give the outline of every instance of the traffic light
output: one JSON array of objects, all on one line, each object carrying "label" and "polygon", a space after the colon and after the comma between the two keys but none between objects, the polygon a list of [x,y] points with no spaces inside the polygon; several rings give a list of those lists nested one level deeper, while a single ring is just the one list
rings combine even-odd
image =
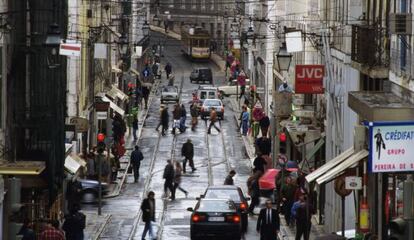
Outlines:
[{"label": "traffic light", "polygon": [[286,152],[287,147],[286,144],[287,138],[286,133],[282,132],[280,133],[279,134],[279,142],[280,150],[279,150],[281,154],[285,154]]},{"label": "traffic light", "polygon": [[389,240],[408,240],[408,234],[407,223],[404,219],[400,218],[396,218],[396,219],[391,220],[389,226],[391,234],[389,238]]},{"label": "traffic light", "polygon": [[97,136],[97,142],[98,140],[97,147],[97,152],[100,154],[102,154],[105,150],[106,149],[106,145],[104,141],[105,139],[105,135],[101,133],[100,132]]}]

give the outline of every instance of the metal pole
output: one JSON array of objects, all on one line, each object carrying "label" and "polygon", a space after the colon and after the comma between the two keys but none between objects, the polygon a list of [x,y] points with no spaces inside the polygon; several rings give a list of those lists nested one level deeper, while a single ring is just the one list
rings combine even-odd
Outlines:
[{"label": "metal pole", "polygon": [[345,237],[345,196],[343,196],[341,197],[342,207],[342,227],[341,225],[342,229],[342,234],[341,232],[342,237]]},{"label": "metal pole", "polygon": [[414,239],[414,213],[413,209],[414,201],[413,203],[414,195],[414,183],[412,175],[408,175],[406,181],[404,181],[403,190],[403,207],[404,205],[403,212],[404,218],[407,222],[408,234],[408,239]]},{"label": "metal pole", "polygon": [[101,181],[102,169],[102,160],[103,156],[102,153],[99,153],[98,156],[98,215],[101,215],[102,199],[102,185]]}]

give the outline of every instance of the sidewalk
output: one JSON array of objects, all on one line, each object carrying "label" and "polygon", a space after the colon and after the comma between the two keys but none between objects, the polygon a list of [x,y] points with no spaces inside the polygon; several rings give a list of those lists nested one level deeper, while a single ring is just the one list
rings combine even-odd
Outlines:
[{"label": "sidewalk", "polygon": [[[150,29],[153,31],[161,33],[166,35],[172,38],[179,40],[181,40],[181,35],[170,30],[169,29],[168,33],[165,33],[165,29],[163,28],[152,25],[151,24]],[[214,53],[212,53],[210,58],[220,69],[220,70],[224,72],[226,68],[225,60],[221,57],[218,55]]]},{"label": "sidewalk", "polygon": [[[289,227],[284,220],[283,216],[280,217],[281,223],[279,237],[280,240],[294,240],[296,232],[294,227]],[[256,155],[255,156],[254,138],[249,135],[247,136],[242,136],[246,151],[246,154],[251,161],[252,165]],[[318,224],[314,215],[311,220],[312,221],[312,225],[310,237],[311,240],[325,233],[323,229],[323,225],[318,225]],[[237,101],[236,97],[231,97],[227,99],[229,99],[231,107],[234,112],[234,117],[236,122],[240,127],[240,122],[239,118],[241,111],[241,106]],[[260,132],[258,136],[260,137]]]},{"label": "sidewalk", "polygon": [[[130,162],[129,160],[131,152],[135,143],[132,137],[128,130],[125,135],[125,146],[127,151],[124,156],[120,158],[121,167],[118,171],[118,175],[117,179],[115,183],[111,184],[111,192],[102,198],[106,199],[111,198],[119,196],[128,174],[127,169],[129,168]],[[91,211],[82,211],[86,216],[86,226],[84,231],[85,239],[90,240],[94,240],[98,239],[105,228],[111,217],[111,214],[102,214],[100,217],[95,210]],[[138,140],[141,136],[142,128],[148,113],[148,109],[143,109],[138,112],[138,119],[139,125],[137,134]],[[157,80],[152,87],[149,99],[148,105],[150,105],[154,97],[156,96],[155,93],[158,88],[159,80]]]}]

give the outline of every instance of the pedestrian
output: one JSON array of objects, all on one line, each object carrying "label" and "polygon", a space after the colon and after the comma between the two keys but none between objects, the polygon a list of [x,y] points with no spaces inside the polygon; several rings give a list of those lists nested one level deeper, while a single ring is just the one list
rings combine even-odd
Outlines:
[{"label": "pedestrian", "polygon": [[148,101],[150,93],[150,87],[148,86],[142,86],[142,93],[145,105],[145,109],[148,109]]},{"label": "pedestrian", "polygon": [[162,126],[162,113],[164,106],[163,104],[160,105],[159,114],[159,122],[155,130],[158,131],[159,131],[159,127]]},{"label": "pedestrian", "polygon": [[172,67],[170,63],[168,62],[165,67],[164,70],[166,71],[166,75],[167,79],[169,78],[172,71]]},{"label": "pedestrian", "polygon": [[234,181],[233,178],[236,174],[235,170],[230,170],[230,171],[226,178],[225,177],[224,185],[234,185]]},{"label": "pedestrian", "polygon": [[69,240],[83,240],[84,238],[84,230],[86,226],[86,217],[83,213],[79,212],[80,208],[81,207],[77,204],[71,208],[69,214],[65,216],[65,219],[62,227],[66,234],[66,239]]},{"label": "pedestrian", "polygon": [[25,218],[22,226],[17,234],[22,236],[22,239],[20,240],[34,240],[36,239],[36,235],[33,229],[33,226],[29,219]]},{"label": "pedestrian", "polygon": [[243,136],[247,136],[249,120],[250,116],[246,106],[243,106],[242,109],[242,114],[241,118],[242,124],[241,123],[242,129],[242,134]]},{"label": "pedestrian", "polygon": [[263,136],[259,138],[258,137],[255,143],[256,147],[257,155],[265,155],[269,156],[271,151],[271,140],[267,136]]},{"label": "pedestrian", "polygon": [[[57,220],[51,220],[44,226],[44,230],[41,232],[39,240],[65,240],[65,236],[63,232],[59,228],[59,221]],[[70,240],[72,239],[68,238],[66,239]]]},{"label": "pedestrian", "polygon": [[216,111],[214,107],[212,107],[210,113],[210,123],[208,128],[208,132],[206,133],[211,134],[211,128],[213,125],[215,129],[219,132],[220,132],[220,130],[215,124],[215,123],[217,120],[217,115]]},{"label": "pedestrian", "polygon": [[164,197],[166,198],[168,195],[168,190],[170,190],[171,195],[170,199],[173,200],[175,200],[173,184],[174,178],[174,167],[171,160],[167,160],[167,164],[164,169],[163,178],[165,179],[164,186]]},{"label": "pedestrian", "polygon": [[253,162],[254,170],[257,170],[262,172],[263,173],[264,173],[266,168],[267,162],[262,156],[257,156]]},{"label": "pedestrian", "polygon": [[96,173],[95,168],[96,170],[95,158],[94,153],[91,152],[86,155],[87,165],[86,164],[87,172],[87,178],[90,179],[96,179]]},{"label": "pedestrian", "polygon": [[145,198],[142,202],[141,207],[142,215],[142,219],[145,224],[144,229],[142,235],[142,240],[146,239],[147,232],[149,232],[149,235],[151,239],[156,239],[156,237],[154,234],[152,227],[152,222],[155,222],[155,201],[154,196],[155,198],[155,194],[152,190],[147,194],[147,198]]},{"label": "pedestrian", "polygon": [[178,161],[176,161],[175,164],[174,184],[174,197],[177,189],[178,189],[184,193],[186,198],[187,198],[188,194],[188,192],[182,188],[180,187],[182,174],[183,169]]},{"label": "pedestrian", "polygon": [[262,136],[266,136],[267,137],[268,130],[270,125],[270,120],[266,113],[264,111],[263,114],[264,114],[262,118],[260,119],[259,124],[261,130]]},{"label": "pedestrian", "polygon": [[169,115],[167,107],[163,107],[161,111],[161,116],[162,132],[162,136],[165,136],[166,131],[168,130],[169,120]]},{"label": "pedestrian", "polygon": [[294,198],[297,187],[292,178],[288,176],[286,179],[286,184],[283,185],[281,189],[282,209],[287,226],[292,224],[291,217],[291,209],[293,205],[294,201]]},{"label": "pedestrian", "polygon": [[249,213],[252,215],[254,215],[254,211],[255,207],[259,205],[260,201],[260,196],[259,179],[263,173],[259,170],[255,170],[257,171],[254,171],[253,175],[249,177],[249,178],[247,181],[248,193],[251,197],[251,202],[249,206]]},{"label": "pedestrian", "polygon": [[111,162],[111,173],[112,171],[111,177],[111,181],[114,182],[116,181],[118,173],[119,168],[120,170],[120,165],[119,156],[120,158],[118,151],[116,147],[112,147],[112,151],[113,157],[110,158]]},{"label": "pedestrian", "polygon": [[186,114],[187,114],[184,104],[182,104],[180,108],[181,108],[181,112],[180,125],[180,130],[181,134],[183,132],[185,132],[186,128],[185,121],[186,123]]},{"label": "pedestrian", "polygon": [[278,211],[272,208],[272,203],[269,199],[266,202],[266,207],[262,209],[261,210],[257,221],[257,225],[256,228],[257,232],[260,232],[260,239],[263,240],[276,240],[277,238],[277,234],[280,228],[280,221]]},{"label": "pedestrian", "polygon": [[186,173],[186,165],[188,159],[189,163],[189,164],[193,172],[197,170],[194,165],[193,159],[194,155],[194,147],[192,142],[191,139],[187,139],[186,143],[183,144],[181,151],[181,155],[184,156],[183,165],[183,172]]},{"label": "pedestrian", "polygon": [[302,234],[305,240],[309,240],[309,238],[311,226],[312,207],[308,200],[307,195],[302,195],[299,197],[299,201],[294,203],[292,207],[291,213],[295,216],[296,224],[296,233],[295,240],[300,240],[302,236]]},{"label": "pedestrian", "polygon": [[134,150],[131,154],[130,161],[131,162],[134,174],[134,181],[135,183],[138,182],[139,178],[139,170],[141,162],[144,158],[142,153],[139,149],[139,146],[136,145]]},{"label": "pedestrian", "polygon": [[72,181],[68,182],[67,187],[66,194],[66,198],[68,201],[68,207],[70,208],[75,205],[78,204],[80,204],[82,192],[82,184],[76,179],[78,178],[73,178]]},{"label": "pedestrian", "polygon": [[192,126],[191,130],[194,131],[195,131],[195,128],[198,123],[198,119],[199,113],[198,104],[194,102],[193,101],[190,107],[190,112],[192,119]]},{"label": "pedestrian", "polygon": [[245,96],[246,82],[246,75],[243,70],[241,70],[237,77],[237,81],[239,86],[240,86],[240,92],[239,99],[241,99],[241,97]]},{"label": "pedestrian", "polygon": [[291,86],[289,86],[287,81],[286,80],[279,86],[278,91],[281,93],[293,93],[293,90]]},{"label": "pedestrian", "polygon": [[134,141],[138,140],[137,139],[137,133],[136,133],[138,130],[138,120],[136,116],[134,116],[134,118],[132,122],[133,134]]},{"label": "pedestrian", "polygon": [[172,133],[175,134],[176,128],[180,128],[180,124],[178,123],[180,123],[181,115],[181,108],[179,104],[178,103],[174,105],[173,114],[173,124]]}]

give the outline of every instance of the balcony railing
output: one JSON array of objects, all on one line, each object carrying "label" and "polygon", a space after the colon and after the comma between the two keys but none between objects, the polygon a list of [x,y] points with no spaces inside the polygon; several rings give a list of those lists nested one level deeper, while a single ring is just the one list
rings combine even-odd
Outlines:
[{"label": "balcony railing", "polygon": [[396,49],[391,49],[390,54],[390,70],[393,72],[398,76],[411,78],[411,76],[414,76],[414,66],[412,66],[413,58],[412,60],[413,55],[412,55],[410,50],[408,48],[407,50],[405,58],[403,58],[401,53],[400,50]]},{"label": "balcony railing", "polygon": [[382,30],[375,26],[369,25],[352,25],[352,38],[351,59],[356,62],[369,67],[382,66],[387,66],[389,61],[385,50],[383,38],[383,30]]}]

